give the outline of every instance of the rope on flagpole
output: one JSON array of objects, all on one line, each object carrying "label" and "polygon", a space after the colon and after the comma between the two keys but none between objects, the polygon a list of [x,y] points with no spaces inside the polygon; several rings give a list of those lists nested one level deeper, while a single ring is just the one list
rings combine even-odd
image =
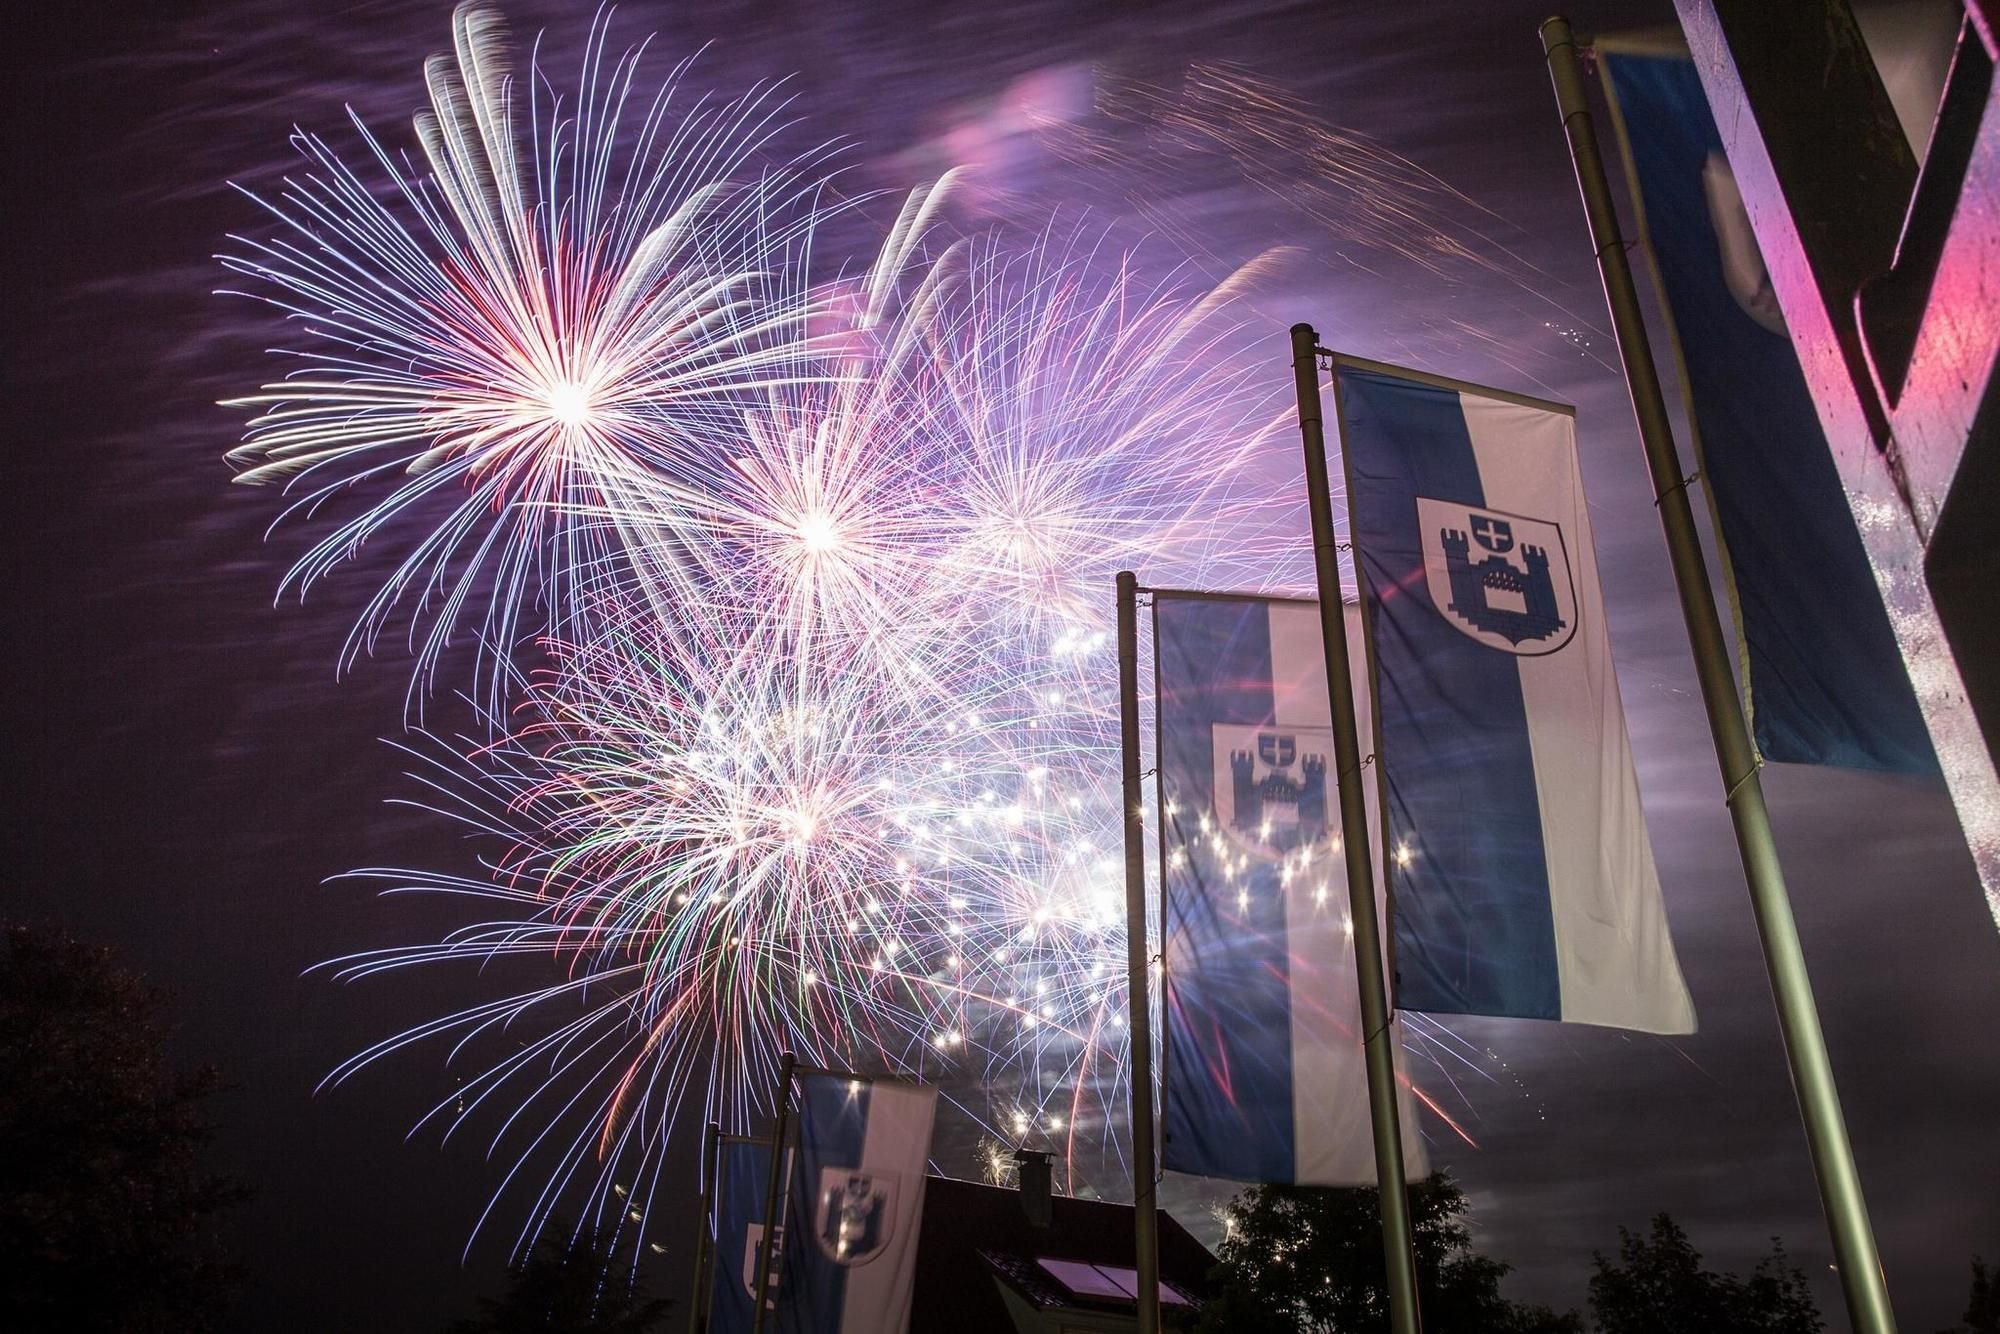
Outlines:
[{"label": "rope on flagpole", "polygon": [[1757,778],[1764,762],[1760,755],[1743,775],[1730,785],[1725,794],[1725,806],[1732,806],[1744,788]]},{"label": "rope on flagpole", "polygon": [[1362,772],[1375,763],[1377,758],[1376,754],[1371,753],[1350,769],[1345,769],[1338,771],[1337,778],[1342,779],[1359,776]]},{"label": "rope on flagpole", "polygon": [[1656,509],[1671,496],[1677,493],[1683,493],[1694,483],[1703,477],[1698,469],[1656,494],[1653,504]]}]

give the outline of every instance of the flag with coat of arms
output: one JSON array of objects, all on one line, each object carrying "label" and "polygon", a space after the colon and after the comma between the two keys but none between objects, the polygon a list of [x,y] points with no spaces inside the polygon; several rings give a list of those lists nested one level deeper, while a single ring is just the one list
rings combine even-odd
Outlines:
[{"label": "flag with coat of arms", "polygon": [[[1376,1175],[1333,750],[1332,722],[1318,603],[1293,599],[1154,590],[1161,796],[1165,835],[1162,1099],[1163,1165],[1168,1169],[1235,1180],[1317,1185],[1373,1185]],[[1429,1171],[1406,1083],[1400,1090],[1406,1172],[1417,1180]],[[1358,612],[1350,606],[1346,620],[1354,661],[1361,661]],[[1381,827],[1372,782],[1367,789],[1370,826]],[[1359,720],[1364,750],[1371,734],[1365,708]]]},{"label": "flag with coat of arms", "polygon": [[1643,253],[1660,287],[1670,349],[1683,387],[1702,490],[1710,503],[1738,644],[1740,686],[1760,754],[1772,761],[1836,765],[1935,776],[1940,770],[1899,648],[1801,368],[1692,59],[1650,41],[1599,38],[1595,48],[1644,239]]},{"label": "flag with coat of arms", "polygon": [[937,1091],[887,1079],[870,1079],[832,1072],[801,1070],[796,1076],[798,1138],[792,1159],[775,1306],[764,1326],[776,1334],[901,1334],[907,1331]]},{"label": "flag with coat of arms", "polygon": [[[708,1334],[749,1334],[754,1326],[757,1257],[764,1238],[764,1213],[770,1181],[772,1147],[769,1138],[723,1135],[718,1148],[714,1201]],[[775,1279],[777,1259],[783,1251],[781,1228],[770,1264]],[[775,1281],[766,1286],[775,1292]]]},{"label": "flag with coat of arms", "polygon": [[1352,358],[1335,358],[1335,387],[1351,525],[1372,655],[1379,761],[1386,808],[1394,997],[1401,1010],[1540,1018],[1673,1034],[1693,1031],[1695,1017],[1673,947],[1643,811],[1612,655],[1577,452],[1573,408]]}]

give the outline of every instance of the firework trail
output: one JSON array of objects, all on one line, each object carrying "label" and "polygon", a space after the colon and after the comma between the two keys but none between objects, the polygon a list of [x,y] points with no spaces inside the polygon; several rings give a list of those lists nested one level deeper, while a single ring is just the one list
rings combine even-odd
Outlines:
[{"label": "firework trail", "polygon": [[607,61],[603,23],[596,25],[576,100],[564,102],[537,67],[512,78],[504,30],[492,9],[464,5],[453,15],[454,53],[424,64],[429,107],[414,118],[425,171],[390,153],[359,120],[354,123],[386,185],[387,203],[317,135],[293,135],[307,169],[262,205],[279,226],[271,239],[232,238],[241,249],[221,261],[308,333],[295,371],[228,405],[257,410],[233,458],[245,483],[283,482],[306,513],[355,490],[365,506],[312,546],[286,579],[302,590],[372,539],[408,544],[363,614],[344,656],[369,648],[399,605],[409,601],[421,677],[463,626],[503,656],[528,630],[519,617],[539,607],[542,629],[568,630],[580,583],[657,522],[648,483],[700,475],[737,433],[740,403],[757,392],[815,377],[807,352],[810,299],[788,273],[824,209],[826,148],[768,161],[784,129],[785,102],[767,87],[725,101],[690,96],[684,62],[649,101],[633,95],[641,47]]},{"label": "firework trail", "polygon": [[1310,250],[1351,273],[1374,274],[1392,268],[1413,268],[1429,281],[1503,283],[1551,336],[1547,344],[1526,350],[1499,342],[1480,323],[1446,315],[1431,336],[1441,346],[1469,343],[1545,387],[1555,364],[1581,355],[1614,372],[1604,352],[1608,336],[1551,294],[1562,286],[1504,239],[1513,226],[1441,177],[1360,130],[1331,121],[1312,102],[1254,71],[1232,62],[1191,63],[1169,81],[1123,76],[1109,69],[1093,71],[1094,115],[1028,113],[1026,120],[1053,154],[1105,178],[1147,224],[1190,254],[1211,253],[1199,229],[1189,225],[1183,184],[1197,172],[1254,189],[1277,225],[1315,238]]}]

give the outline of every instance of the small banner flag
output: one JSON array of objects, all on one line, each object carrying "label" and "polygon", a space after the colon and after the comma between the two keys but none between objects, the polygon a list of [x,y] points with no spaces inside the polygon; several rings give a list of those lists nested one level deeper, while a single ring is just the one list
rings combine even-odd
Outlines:
[{"label": "small banner flag", "polygon": [[[1374,1185],[1376,1177],[1319,611],[1314,602],[1156,591],[1154,606],[1162,808],[1165,837],[1163,1165],[1169,1169],[1245,1181],[1325,1185]],[[1413,1180],[1429,1173],[1406,1086],[1400,1090],[1406,1170]],[[1348,612],[1349,637],[1359,663],[1358,616]],[[1370,744],[1365,709],[1360,720],[1364,751]],[[1370,820],[1380,827],[1369,780]]]},{"label": "small banner flag", "polygon": [[1569,408],[1347,358],[1336,358],[1336,393],[1348,481],[1348,509],[1373,643],[1381,775],[1388,794],[1389,883],[1396,1004],[1412,1011],[1541,1018],[1667,1033],[1692,1032],[1695,1017],[1672,945],[1643,813],[1610,647]]},{"label": "small banner flag", "polygon": [[779,1334],[904,1334],[908,1327],[936,1098],[934,1088],[804,1070],[797,1075],[798,1139],[792,1166],[777,1309],[765,1328]]},{"label": "small banner flag", "polygon": [[1597,50],[1652,263],[1670,319],[1699,465],[1722,541],[1723,563],[1738,633],[1742,685],[1758,748],[1769,761],[1828,764],[1929,775],[1940,770],[1843,489],[1692,62],[1685,55],[1643,54],[1600,40]]},{"label": "small banner flag", "polygon": [[[772,1148],[768,1139],[724,1135],[719,1145],[717,1178],[714,1184],[714,1237],[711,1310],[708,1327],[712,1334],[750,1334],[754,1323],[757,1251],[764,1237],[764,1211],[768,1192]],[[775,1256],[767,1293],[776,1294],[778,1287]],[[775,1250],[782,1255],[782,1229]]]}]

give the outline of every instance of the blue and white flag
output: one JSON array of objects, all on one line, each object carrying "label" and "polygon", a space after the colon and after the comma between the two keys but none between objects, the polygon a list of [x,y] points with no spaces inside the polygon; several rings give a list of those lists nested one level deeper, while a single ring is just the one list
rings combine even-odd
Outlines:
[{"label": "blue and white flag", "polygon": [[777,1309],[765,1329],[781,1334],[904,1334],[908,1327],[936,1097],[936,1090],[888,1080],[855,1079],[818,1072],[797,1075],[798,1136],[790,1182]]},{"label": "blue and white flag", "polygon": [[[1319,612],[1313,602],[1158,591],[1154,603],[1161,785],[1166,842],[1164,947],[1163,1165],[1169,1169],[1235,1180],[1323,1185],[1373,1185],[1376,1177]],[[1406,1170],[1413,1179],[1428,1174],[1426,1158],[1406,1085],[1401,1091]],[[1347,619],[1354,661],[1361,661],[1356,615]],[[1360,718],[1364,749],[1371,743],[1365,707]],[[1370,782],[1370,819],[1379,825]]]},{"label": "blue and white flag", "polygon": [[1742,685],[1758,748],[1771,761],[1829,764],[1932,775],[1939,772],[1928,733],[1831,455],[1693,64],[1685,55],[1645,54],[1600,40],[1597,49],[1653,265],[1670,319],[1700,469],[1722,539],[1724,568],[1740,641]]},{"label": "blue and white flag", "polygon": [[1570,408],[1339,357],[1335,383],[1348,481],[1348,506],[1374,648],[1380,763],[1387,792],[1392,946],[1398,1007],[1423,1012],[1547,1018],[1664,1033],[1692,1032],[1694,1012],[1674,953],[1640,799],[1607,630]]},{"label": "blue and white flag", "polygon": [[[708,1325],[709,1334],[750,1334],[754,1323],[757,1253],[764,1236],[764,1211],[770,1184],[771,1144],[767,1139],[723,1135],[719,1145],[717,1178],[714,1184],[714,1207],[710,1315]],[[767,1289],[767,1304],[779,1288],[775,1262]],[[782,1255],[782,1228],[774,1251]]]}]

